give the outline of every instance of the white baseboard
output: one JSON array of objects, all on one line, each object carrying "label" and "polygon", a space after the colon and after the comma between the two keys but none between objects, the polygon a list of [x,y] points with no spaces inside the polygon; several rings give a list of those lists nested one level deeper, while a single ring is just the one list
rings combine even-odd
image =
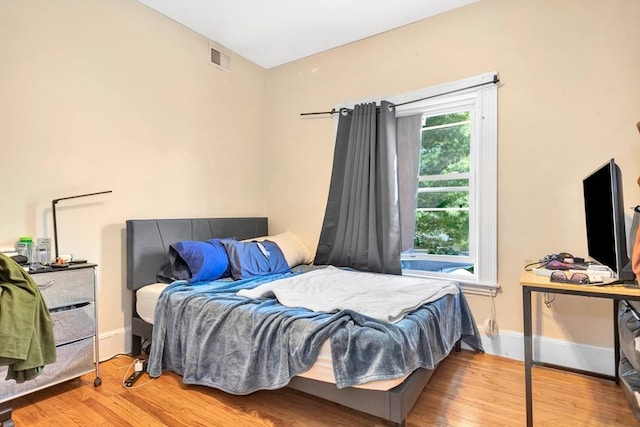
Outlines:
[{"label": "white baseboard", "polygon": [[100,333],[99,338],[99,357],[100,361],[106,360],[118,354],[126,354],[130,353],[130,328],[123,328],[119,329]]},{"label": "white baseboard", "polygon": [[[538,362],[542,362],[570,367],[576,369],[613,376],[615,372],[614,361],[614,347],[601,347],[576,343],[539,336],[533,336],[533,359]],[[524,337],[523,333],[508,331],[501,332],[494,338],[487,337],[481,329],[482,344],[486,353],[524,361]]]}]

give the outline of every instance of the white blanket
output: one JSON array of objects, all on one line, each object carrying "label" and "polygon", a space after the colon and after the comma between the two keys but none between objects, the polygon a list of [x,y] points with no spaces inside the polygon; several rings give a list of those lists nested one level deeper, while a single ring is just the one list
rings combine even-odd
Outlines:
[{"label": "white blanket", "polygon": [[252,298],[262,298],[274,295],[281,304],[288,307],[301,307],[318,312],[333,312],[341,310],[352,310],[379,320],[396,323],[409,313],[424,304],[438,299],[447,294],[458,294],[458,287],[454,282],[414,277],[342,270],[332,266],[287,278],[269,282],[252,289],[242,289],[237,295]]}]

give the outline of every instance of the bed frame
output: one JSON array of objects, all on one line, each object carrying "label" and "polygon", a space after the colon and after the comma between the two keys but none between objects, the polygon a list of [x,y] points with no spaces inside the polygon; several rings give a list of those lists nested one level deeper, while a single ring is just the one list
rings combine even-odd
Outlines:
[{"label": "bed frame", "polygon": [[[133,291],[131,331],[132,335],[131,348],[132,355],[140,355],[142,348],[142,340],[152,338],[152,325],[141,319],[136,311],[136,290],[156,282],[156,275],[168,261],[167,255],[170,244],[183,240],[205,241],[212,238],[235,237],[239,240],[268,235],[268,219],[263,217],[249,217],[245,218],[154,219],[134,220],[126,220],[127,251],[127,288]],[[402,426],[406,425],[406,418],[432,374],[433,370],[417,369],[403,383],[387,391],[377,391],[351,387],[339,389],[333,384],[294,376],[288,387],[388,420]]]}]

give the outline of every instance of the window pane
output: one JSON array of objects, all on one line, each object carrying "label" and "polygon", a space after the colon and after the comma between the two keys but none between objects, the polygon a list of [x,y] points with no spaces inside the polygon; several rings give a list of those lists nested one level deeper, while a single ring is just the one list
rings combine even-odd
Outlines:
[{"label": "window pane", "polygon": [[469,210],[456,210],[454,211],[416,211],[416,231],[414,241],[414,249],[423,250],[430,254],[463,255],[468,255],[469,251]]},{"label": "window pane", "polygon": [[[423,125],[420,165],[421,180],[418,186],[414,250],[436,255],[469,255],[469,191],[446,191],[445,187],[469,187],[469,178],[438,180],[429,178],[429,176],[470,172],[470,112],[466,111],[435,116],[426,117]],[[437,188],[443,188],[443,191],[432,191]]]},{"label": "window pane", "polygon": [[462,111],[464,112],[451,113],[443,115],[427,117],[424,123],[424,127],[431,127],[462,122],[469,121],[470,119],[470,111]]},{"label": "window pane", "polygon": [[[469,112],[463,112],[425,118],[425,123],[427,127],[423,127],[420,166],[420,175],[435,175],[458,172],[463,173],[470,171],[470,135]],[[437,126],[455,123],[447,126],[431,128],[429,126]]]}]

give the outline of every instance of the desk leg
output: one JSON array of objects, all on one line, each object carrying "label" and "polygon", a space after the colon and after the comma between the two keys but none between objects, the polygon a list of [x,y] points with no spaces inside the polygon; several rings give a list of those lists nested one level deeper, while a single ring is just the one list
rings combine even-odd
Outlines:
[{"label": "desk leg", "polygon": [[526,411],[526,425],[529,427],[533,426],[532,393],[532,375],[531,371],[533,363],[532,359],[532,330],[531,307],[531,291],[525,286],[523,286],[523,316],[524,338],[525,375],[525,389]]},{"label": "desk leg", "polygon": [[615,381],[619,386],[619,373],[620,351],[620,347],[619,332],[618,321],[619,299],[613,299],[613,310],[614,338],[614,362],[615,364],[614,369]]}]

